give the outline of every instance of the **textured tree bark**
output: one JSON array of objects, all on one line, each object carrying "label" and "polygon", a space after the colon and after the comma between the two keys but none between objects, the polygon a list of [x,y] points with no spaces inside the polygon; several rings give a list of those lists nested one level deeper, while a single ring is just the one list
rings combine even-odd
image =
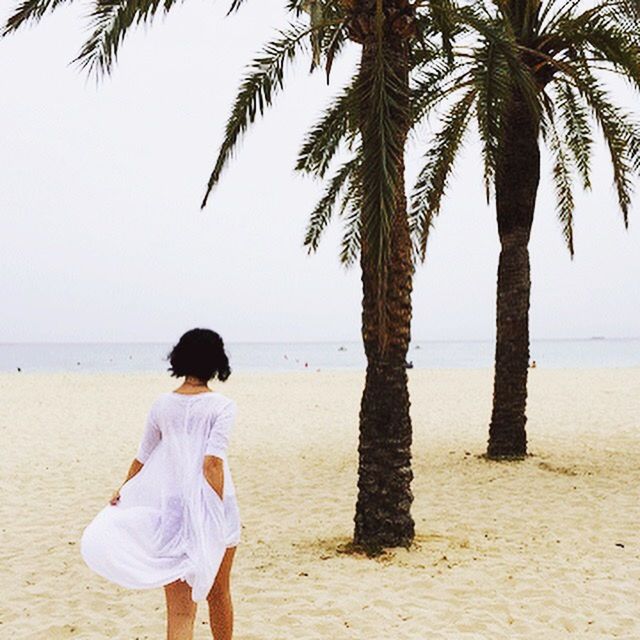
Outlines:
[{"label": "textured tree bark", "polygon": [[[411,460],[412,429],[409,411],[410,404],[407,384],[406,357],[410,339],[413,266],[404,181],[404,147],[409,128],[408,99],[409,94],[407,45],[405,39],[387,29],[384,46],[391,49],[394,72],[402,85],[396,99],[393,116],[399,126],[395,146],[399,151],[392,159],[401,178],[396,186],[395,207],[391,226],[389,251],[386,275],[381,273],[371,245],[363,233],[361,240],[361,259],[363,294],[362,313],[362,334],[367,361],[366,382],[361,402],[359,447],[358,492],[355,517],[354,543],[374,552],[382,547],[410,545],[414,537],[414,523],[410,511],[413,500]],[[362,41],[361,80],[367,82],[366,74],[371,73],[378,43],[366,34]],[[376,159],[368,157],[367,136],[375,134],[375,128],[365,120],[370,111],[364,102],[359,107],[364,158],[363,165]],[[380,312],[380,277],[386,278],[386,315],[383,323]],[[368,215],[375,216],[378,211],[367,211]]]},{"label": "textured tree bark", "polygon": [[504,137],[499,150],[496,177],[496,203],[499,235],[501,244],[497,284],[496,337],[493,407],[489,432],[487,456],[492,459],[521,458],[527,455],[526,416],[527,384],[529,356],[530,267],[528,246],[540,176],[540,156],[538,139],[539,123],[517,94],[505,119]]}]

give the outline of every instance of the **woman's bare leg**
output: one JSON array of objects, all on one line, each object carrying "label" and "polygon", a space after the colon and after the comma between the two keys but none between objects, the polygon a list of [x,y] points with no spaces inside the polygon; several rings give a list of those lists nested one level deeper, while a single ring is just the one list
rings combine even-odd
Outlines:
[{"label": "woman's bare leg", "polygon": [[210,624],[214,640],[231,640],[233,631],[233,609],[230,591],[230,572],[236,547],[229,547],[226,551],[212,587],[207,597],[209,609],[209,614]]},{"label": "woman's bare leg", "polygon": [[186,581],[181,580],[177,580],[164,587],[165,591],[167,610],[167,640],[192,640],[193,637],[195,617],[197,605],[191,598],[191,588]]}]

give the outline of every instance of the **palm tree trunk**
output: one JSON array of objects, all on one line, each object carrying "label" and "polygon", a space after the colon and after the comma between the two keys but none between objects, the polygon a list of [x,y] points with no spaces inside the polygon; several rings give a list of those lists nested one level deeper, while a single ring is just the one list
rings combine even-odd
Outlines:
[{"label": "palm tree trunk", "polygon": [[499,234],[501,246],[498,271],[497,294],[495,367],[493,401],[487,456],[492,459],[521,458],[527,454],[526,419],[527,381],[529,362],[529,334],[530,268],[528,247],[540,175],[540,156],[538,140],[539,125],[535,116],[531,114],[523,100],[516,96],[505,118],[504,138],[500,146],[496,176],[496,202]]},{"label": "palm tree trunk", "polygon": [[[394,169],[401,178],[395,185],[394,209],[391,224],[387,266],[381,272],[372,240],[361,234],[361,259],[363,294],[362,334],[367,361],[366,382],[361,402],[359,447],[358,490],[355,518],[354,543],[370,550],[393,546],[408,546],[414,538],[414,523],[410,511],[413,498],[410,486],[412,480],[411,459],[412,430],[409,409],[410,404],[407,383],[406,358],[410,337],[413,265],[404,182],[404,149],[409,126],[408,97],[409,93],[407,45],[403,39],[386,32],[384,46],[390,49],[393,72],[401,84],[392,113],[397,126],[394,148],[402,151],[393,156]],[[376,135],[376,126],[365,120],[371,111],[365,100],[360,106],[363,165],[375,161],[375,142],[370,145],[367,136]],[[361,83],[371,82],[367,75],[372,73],[378,42],[372,37],[363,40],[360,74]],[[365,198],[362,207],[379,207],[380,203],[374,199],[373,204]],[[363,211],[361,215],[380,216],[380,210]]]}]

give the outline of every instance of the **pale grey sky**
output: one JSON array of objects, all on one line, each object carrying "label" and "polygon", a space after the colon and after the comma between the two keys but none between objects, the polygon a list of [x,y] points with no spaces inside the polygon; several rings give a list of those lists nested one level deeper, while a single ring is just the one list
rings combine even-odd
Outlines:
[{"label": "pale grey sky", "polygon": [[[289,88],[271,113],[251,130],[204,212],[198,207],[244,65],[286,19],[277,0],[254,1],[234,17],[224,18],[225,2],[190,0],[125,40],[114,74],[97,85],[70,63],[84,40],[83,5],[60,9],[37,25],[0,42],[0,341],[168,341],[195,325],[214,327],[230,341],[345,340],[359,338],[361,292],[358,268],[346,272],[338,263],[340,224],[333,224],[316,255],[308,256],[302,245],[307,216],[321,191],[320,184],[293,174],[295,156],[304,133],[355,66],[358,52],[355,45],[336,68],[329,88],[320,73],[309,78],[306,63],[289,74]],[[594,165],[594,192],[577,196],[576,257],[572,263],[561,237],[546,163],[531,242],[533,281],[531,318],[532,338],[640,336],[640,204],[635,203],[628,233],[617,211],[604,149],[599,144]],[[431,241],[430,257],[415,276],[413,336],[417,339],[493,339],[498,240],[493,209],[484,205],[477,146],[470,140],[460,163]],[[409,149],[408,175],[415,175],[428,130]],[[6,18],[13,2],[3,1],[0,18]]]}]

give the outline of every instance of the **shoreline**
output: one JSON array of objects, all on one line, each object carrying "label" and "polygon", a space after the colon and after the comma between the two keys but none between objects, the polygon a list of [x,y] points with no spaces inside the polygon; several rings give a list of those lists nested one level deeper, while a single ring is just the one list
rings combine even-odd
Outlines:
[{"label": "shoreline", "polygon": [[[40,377],[53,376],[93,376],[120,377],[124,376],[172,379],[169,373],[155,370],[88,370],[74,369],[44,370],[0,370],[0,379],[18,376],[36,376]],[[301,375],[319,374],[338,375],[365,374],[367,368],[345,367],[315,367],[309,366],[308,368],[290,369],[273,369],[263,368],[232,370],[231,377],[245,377]],[[539,364],[529,370],[529,375],[534,375],[539,371],[552,372],[627,371],[640,371],[640,364],[634,365],[579,366],[544,366]],[[444,373],[463,372],[493,372],[495,368],[491,366],[463,367],[451,367],[444,366],[422,367],[414,366],[406,369],[409,376],[413,373],[433,373],[440,372]]]},{"label": "shoreline", "polygon": [[[76,372],[130,372],[150,374],[166,372],[168,365],[167,356],[170,346],[151,343],[125,343],[103,344],[99,343],[57,344],[45,345],[10,344],[0,345],[0,370],[6,373],[23,372],[71,373]],[[307,371],[362,371],[367,367],[362,343],[329,343],[240,343],[227,345],[232,368],[235,372],[258,373]],[[640,339],[615,340],[569,340],[531,341],[530,360],[547,369],[640,367]],[[495,345],[492,341],[433,341],[429,343],[412,343],[405,360],[416,369],[486,369],[494,367]]]}]

